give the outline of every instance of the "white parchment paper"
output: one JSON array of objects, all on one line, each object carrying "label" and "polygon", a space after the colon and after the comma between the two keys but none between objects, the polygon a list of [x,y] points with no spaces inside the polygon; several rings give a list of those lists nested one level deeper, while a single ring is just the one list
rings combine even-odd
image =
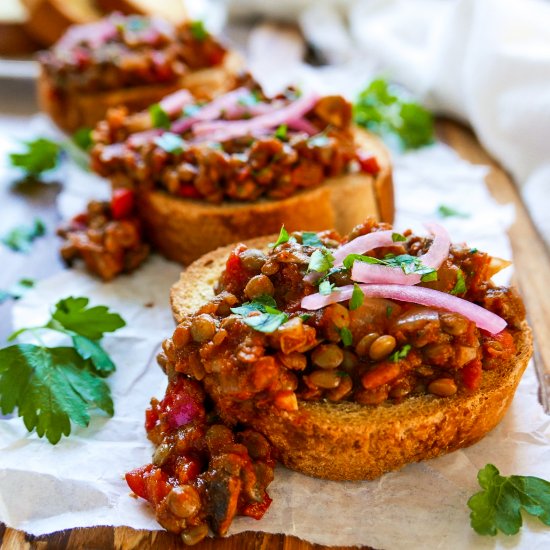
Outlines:
[{"label": "white parchment paper", "polygon": [[[124,525],[144,529],[159,529],[146,503],[130,497],[122,474],[150,461],[152,449],[144,434],[144,411],[152,396],[162,397],[166,381],[154,358],[163,338],[170,334],[174,326],[168,306],[168,288],[177,278],[181,267],[154,256],[138,271],[106,285],[80,271],[67,271],[41,283],[14,307],[15,327],[34,325],[46,320],[51,303],[70,295],[87,295],[94,304],[106,304],[124,316],[128,326],[105,338],[105,346],[117,365],[117,371],[109,380],[115,403],[115,417],[94,416],[88,429],[74,428],[72,436],[55,446],[26,432],[20,418],[0,419],[0,521],[36,535],[67,528],[100,525]],[[310,541],[330,545],[367,545],[380,549],[543,548],[550,548],[550,532],[535,520],[526,517],[521,534],[510,539],[499,534],[494,540],[477,536],[469,527],[469,512],[466,503],[470,495],[479,490],[476,479],[477,470],[492,461],[504,475],[521,474],[550,478],[550,418],[545,416],[537,400],[537,379],[531,365],[525,374],[511,408],[502,423],[479,444],[444,457],[409,466],[371,482],[331,482],[313,479],[278,466],[273,484],[268,488],[274,502],[262,521],[238,517],[229,533],[251,530],[291,534]],[[421,231],[423,221],[433,216],[441,203],[463,211],[469,217],[438,220],[448,227],[455,241],[468,241],[471,245],[508,259],[511,250],[504,232],[513,219],[513,208],[495,204],[482,182],[487,169],[464,163],[447,147],[438,145],[395,158],[395,180],[398,212],[396,227],[400,229],[412,226]],[[73,167],[68,170],[69,183],[61,198],[62,210],[69,214],[80,207],[90,192],[100,194],[101,184]]]}]

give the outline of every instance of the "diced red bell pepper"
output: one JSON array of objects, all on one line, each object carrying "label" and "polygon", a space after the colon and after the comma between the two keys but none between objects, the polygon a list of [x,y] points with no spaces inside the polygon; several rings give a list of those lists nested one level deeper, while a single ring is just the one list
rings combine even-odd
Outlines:
[{"label": "diced red bell pepper", "polygon": [[462,372],[462,376],[465,387],[471,390],[476,390],[480,387],[482,379],[482,364],[480,360],[476,359],[463,366]]},{"label": "diced red bell pepper", "polygon": [[257,520],[261,519],[271,504],[272,500],[266,492],[263,501],[261,502],[249,504],[244,507],[241,514],[245,516],[251,517]]},{"label": "diced red bell pepper", "polygon": [[172,488],[168,480],[168,476],[159,468],[151,464],[136,469],[126,474],[125,478],[131,490],[138,496],[148,501],[154,505],[158,504],[165,498]]},{"label": "diced red bell pepper", "polygon": [[134,206],[134,194],[133,190],[121,188],[113,191],[111,202],[111,210],[113,219],[118,220],[127,218],[131,216]]},{"label": "diced red bell pepper", "polygon": [[185,198],[201,198],[202,195],[200,193],[193,185],[187,185],[181,185],[178,191],[178,195]]},{"label": "diced red bell pepper", "polygon": [[380,167],[378,162],[375,156],[369,153],[366,153],[362,151],[357,151],[357,159],[359,163],[362,172],[368,173],[374,175],[378,174],[380,171]]}]

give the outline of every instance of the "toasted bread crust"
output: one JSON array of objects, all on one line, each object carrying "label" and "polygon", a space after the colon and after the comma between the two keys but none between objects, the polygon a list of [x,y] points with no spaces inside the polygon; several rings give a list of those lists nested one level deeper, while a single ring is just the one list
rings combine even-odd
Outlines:
[{"label": "toasted bread crust", "polygon": [[283,223],[288,231],[301,230],[317,231],[334,228],[342,233],[346,233],[370,215],[382,221],[393,221],[394,210],[392,173],[389,153],[377,138],[357,128],[355,137],[364,149],[375,154],[381,169],[376,177],[366,174],[352,174],[329,179],[318,187],[300,192],[288,198],[280,200],[261,199],[255,202],[229,203],[214,205],[198,200],[178,198],[159,191],[142,193],[138,198],[138,212],[145,225],[148,237],[157,249],[168,258],[187,265],[209,251],[236,241],[278,232]]},{"label": "toasted bread crust", "polygon": [[[470,445],[478,441],[499,423],[510,405],[519,382],[532,354],[532,337],[530,327],[524,322],[520,331],[514,333],[517,352],[514,358],[493,371],[484,371],[482,386],[478,391],[471,393],[462,392],[450,397],[442,398],[428,395],[408,398],[401,403],[376,406],[364,406],[354,403],[299,402],[299,411],[285,412],[274,408],[257,410],[250,426],[265,435],[274,446],[282,463],[291,469],[316,477],[335,480],[349,480],[372,479],[410,463],[435,457]],[[171,306],[175,318],[179,323],[185,314],[191,313],[213,296],[213,285],[221,273],[232,247],[228,246],[209,253],[189,266],[171,290]],[[275,239],[274,235],[246,242],[251,247],[266,249],[266,243]],[[240,418],[227,418],[230,423]]]},{"label": "toasted bread crust", "polygon": [[103,92],[71,94],[66,94],[62,97],[56,94],[54,85],[50,78],[42,70],[38,80],[37,88],[39,105],[54,121],[61,128],[67,132],[72,132],[82,127],[94,127],[105,115],[110,108],[123,105],[127,106],[130,112],[140,111],[159,101],[165,96],[179,89],[187,89],[199,99],[210,99],[231,89],[235,86],[238,71],[242,68],[243,62],[239,54],[230,51],[226,55],[222,66],[203,69],[189,72],[175,83],[146,85]]}]

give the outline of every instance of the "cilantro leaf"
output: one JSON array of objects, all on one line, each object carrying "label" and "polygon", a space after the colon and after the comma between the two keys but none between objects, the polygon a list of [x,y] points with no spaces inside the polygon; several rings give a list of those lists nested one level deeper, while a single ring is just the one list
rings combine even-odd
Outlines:
[{"label": "cilantro leaf", "polygon": [[358,309],[364,302],[365,297],[363,292],[359,286],[359,285],[355,283],[354,286],[351,298],[349,302],[349,309],[354,310]]},{"label": "cilantro leaf", "polygon": [[23,418],[26,428],[30,431],[35,430],[39,437],[45,437],[53,444],[57,443],[63,435],[69,435],[71,430],[71,421],[82,426],[87,426],[90,420],[89,409],[98,408],[113,416],[113,405],[109,388],[104,381],[88,369],[88,363],[72,348],[46,348],[30,344],[19,344],[0,350],[0,406],[3,414],[10,414],[17,406],[19,416]]},{"label": "cilantro leaf", "polygon": [[72,140],[78,147],[84,151],[88,151],[91,147],[93,143],[92,136],[92,128],[88,127],[80,127],[72,136]]},{"label": "cilantro leaf", "polygon": [[457,273],[457,279],[454,287],[451,291],[451,294],[456,295],[460,294],[464,294],[467,290],[467,289],[464,277],[462,270],[459,269]]},{"label": "cilantro leaf", "polygon": [[18,299],[22,297],[29,289],[33,287],[35,283],[34,280],[25,278],[20,280],[16,283],[6,290],[0,290],[0,304],[6,300],[11,298],[14,299]]},{"label": "cilantro leaf", "polygon": [[308,266],[308,271],[323,272],[327,271],[333,267],[334,260],[334,256],[325,248],[321,249],[316,249],[311,256]]},{"label": "cilantro leaf", "polygon": [[166,132],[161,135],[155,138],[154,141],[155,144],[166,152],[174,154],[178,154],[183,152],[185,143],[183,139],[178,135],[174,133],[170,132]]},{"label": "cilantro leaf", "polygon": [[392,241],[395,242],[404,242],[408,239],[405,236],[399,233],[394,233],[396,232],[392,233]]},{"label": "cilantro leaf", "polygon": [[439,216],[443,218],[452,217],[468,218],[469,214],[460,211],[448,206],[442,204],[438,207],[437,212]]},{"label": "cilantro leaf", "polygon": [[346,327],[342,327],[340,330],[340,335],[344,346],[351,346],[353,342],[353,336],[350,330]]},{"label": "cilantro leaf", "polygon": [[517,534],[522,524],[521,510],[537,517],[546,525],[550,525],[550,482],[539,478],[528,476],[501,476],[499,471],[493,464],[488,464],[478,472],[478,481],[483,490],[473,495],[468,501],[468,506],[472,511],[470,515],[471,526],[478,534],[495,536],[499,530],[508,535]]},{"label": "cilantro leaf", "polygon": [[149,107],[149,112],[151,117],[151,121],[154,128],[170,129],[171,124],[170,118],[166,111],[162,108],[160,104],[156,103]]},{"label": "cilantro leaf", "polygon": [[37,238],[44,235],[46,232],[46,227],[43,221],[37,218],[34,221],[32,226],[21,225],[14,228],[1,238],[0,239],[1,242],[14,251],[21,252],[29,252],[31,248],[31,243]]},{"label": "cilantro leaf", "polygon": [[116,370],[115,365],[109,356],[98,342],[77,334],[73,333],[71,337],[74,346],[76,350],[83,359],[90,359],[94,367],[95,372],[102,377],[107,376]]},{"label": "cilantro leaf", "polygon": [[389,360],[396,363],[397,362],[401,359],[403,359],[407,357],[411,349],[411,345],[407,344],[406,343],[401,349],[394,352],[389,356]]},{"label": "cilantro leaf", "polygon": [[343,261],[343,265],[348,269],[352,268],[355,261],[361,261],[369,264],[380,265],[395,268],[400,268],[406,274],[416,274],[421,275],[422,282],[437,281],[437,269],[423,265],[421,258],[405,254],[395,256],[391,254],[386,255],[383,260],[374,257],[357,254],[349,254]]},{"label": "cilantro leaf", "polygon": [[200,42],[204,41],[208,36],[208,32],[205,27],[203,21],[197,20],[190,23],[190,30],[193,38]]},{"label": "cilantro leaf", "polygon": [[100,340],[106,332],[112,332],[126,325],[124,320],[118,314],[110,312],[106,306],[87,307],[89,302],[88,298],[82,297],[69,297],[59,301],[56,305],[52,317],[52,322],[48,323],[47,327],[57,330],[60,328],[76,333],[91,340]]},{"label": "cilantro leaf", "polygon": [[[278,327],[285,323],[289,319],[288,315],[276,309],[276,301],[270,296],[266,295],[262,295],[251,302],[247,302],[238,307],[231,308],[231,312],[242,317],[245,324],[258,331],[266,333],[274,332]],[[258,314],[250,315],[253,312]]]},{"label": "cilantro leaf", "polygon": [[274,134],[274,136],[278,139],[282,141],[286,141],[288,132],[288,125],[286,124],[281,124],[276,130]]},{"label": "cilantro leaf", "polygon": [[277,247],[278,245],[283,244],[289,241],[290,237],[289,238],[289,234],[283,225],[281,228],[278,239],[275,243],[270,243],[269,246],[273,248]]},{"label": "cilantro leaf", "polygon": [[303,232],[302,235],[302,244],[305,246],[320,247],[324,246],[322,242],[319,238],[316,232]]},{"label": "cilantro leaf", "polygon": [[434,136],[433,118],[430,112],[420,105],[407,99],[404,94],[396,87],[389,84],[383,79],[379,78],[372,81],[366,89],[361,92],[354,106],[354,119],[356,123],[384,137],[393,136],[397,137],[402,147],[406,149],[422,147],[433,142]]},{"label": "cilantro leaf", "polygon": [[37,176],[44,172],[55,168],[59,163],[61,151],[61,145],[51,140],[44,138],[37,138],[39,139],[23,142],[27,150],[20,153],[12,153],[9,155],[11,164],[15,167],[21,168],[27,173],[32,176]]},{"label": "cilantro leaf", "polygon": [[331,294],[335,285],[330,283],[329,279],[324,279],[319,285],[319,293],[323,295],[327,295]]}]

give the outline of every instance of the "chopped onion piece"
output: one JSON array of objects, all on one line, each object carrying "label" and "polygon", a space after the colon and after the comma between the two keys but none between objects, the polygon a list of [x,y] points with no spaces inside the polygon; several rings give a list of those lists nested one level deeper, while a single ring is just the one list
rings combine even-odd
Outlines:
[{"label": "chopped onion piece", "polygon": [[[443,292],[424,287],[392,284],[373,284],[371,285],[359,285],[365,296],[369,297],[383,298],[412,303],[438,308],[457,313],[472,321],[480,328],[494,334],[501,332],[507,325],[506,321],[497,315],[471,302]],[[354,285],[347,285],[336,289],[330,295],[313,294],[303,297],[301,304],[302,308],[308,310],[317,310],[330,304],[351,299]]]},{"label": "chopped onion piece", "polygon": [[162,134],[162,129],[150,129],[130,135],[127,141],[128,145],[132,147],[139,147],[153,142],[155,138]]},{"label": "chopped onion piece", "polygon": [[185,106],[188,105],[194,101],[194,98],[188,90],[181,89],[169,95],[164,97],[159,103],[161,108],[169,115],[173,116],[177,114],[182,111]]},{"label": "chopped onion piece", "polygon": [[298,131],[304,132],[311,136],[319,133],[319,130],[308,120],[302,117],[294,119],[288,122],[288,127],[293,130]]}]

